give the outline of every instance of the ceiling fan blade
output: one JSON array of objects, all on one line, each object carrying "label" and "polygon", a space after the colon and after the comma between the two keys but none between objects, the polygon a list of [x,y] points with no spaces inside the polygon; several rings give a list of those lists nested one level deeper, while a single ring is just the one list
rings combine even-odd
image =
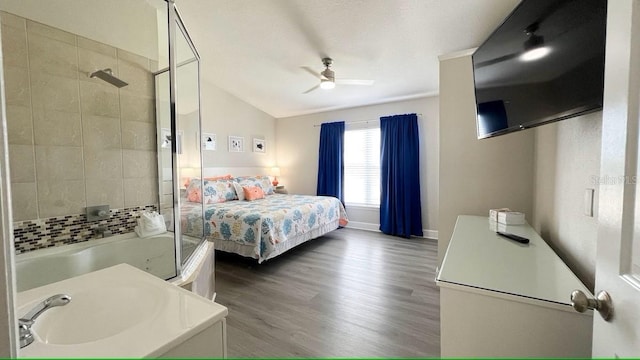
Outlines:
[{"label": "ceiling fan blade", "polygon": [[319,73],[306,66],[299,67],[306,71],[315,77],[321,79],[324,77]]},{"label": "ceiling fan blade", "polygon": [[506,55],[502,56],[492,59],[480,62],[475,65],[477,67],[483,67],[495,64],[501,62],[508,61],[521,55],[519,54],[521,53],[513,53]]},{"label": "ceiling fan blade", "polygon": [[337,79],[335,80],[336,84],[351,85],[361,85],[370,86],[374,84],[374,80],[368,80],[348,79]]},{"label": "ceiling fan blade", "polygon": [[316,85],[308,90],[302,93],[305,94],[309,93],[315,90],[320,87],[320,84]]}]

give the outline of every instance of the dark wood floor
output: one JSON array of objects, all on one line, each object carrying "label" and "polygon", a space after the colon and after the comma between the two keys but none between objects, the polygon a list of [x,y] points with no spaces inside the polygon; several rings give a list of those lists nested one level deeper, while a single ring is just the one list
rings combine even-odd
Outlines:
[{"label": "dark wood floor", "polygon": [[436,357],[440,355],[439,304],[439,292],[434,282],[437,257],[437,244],[435,240],[395,238],[378,233],[347,229],[341,229],[302,245],[260,265],[253,261],[230,254],[218,253],[216,260],[216,302],[228,307],[228,357]]}]

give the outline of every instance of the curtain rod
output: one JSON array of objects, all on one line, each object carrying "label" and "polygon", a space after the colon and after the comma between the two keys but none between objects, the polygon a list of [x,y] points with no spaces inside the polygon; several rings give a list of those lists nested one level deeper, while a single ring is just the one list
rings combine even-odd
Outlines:
[{"label": "curtain rod", "polygon": [[[363,123],[367,123],[375,121],[379,121],[379,119],[367,119],[367,120],[349,121],[345,121],[345,124],[350,124]],[[323,124],[314,124],[313,127],[319,127]],[[422,116],[422,114],[420,113],[415,114],[418,116]]]}]

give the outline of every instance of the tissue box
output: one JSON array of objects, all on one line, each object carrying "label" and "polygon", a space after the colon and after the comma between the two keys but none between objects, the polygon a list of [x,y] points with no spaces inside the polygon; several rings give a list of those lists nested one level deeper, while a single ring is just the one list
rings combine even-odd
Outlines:
[{"label": "tissue box", "polygon": [[490,221],[489,223],[490,229],[491,231],[496,232],[508,232],[507,229],[507,225],[505,224],[499,223],[495,221]]},{"label": "tissue box", "polygon": [[518,225],[525,224],[525,214],[520,212],[517,212],[507,211],[505,212],[499,212],[498,215],[498,222],[503,224],[510,225]]},{"label": "tissue box", "polygon": [[510,209],[508,208],[500,208],[498,209],[490,209],[489,214],[489,219],[493,221],[498,221],[498,214],[501,212],[510,211]]}]

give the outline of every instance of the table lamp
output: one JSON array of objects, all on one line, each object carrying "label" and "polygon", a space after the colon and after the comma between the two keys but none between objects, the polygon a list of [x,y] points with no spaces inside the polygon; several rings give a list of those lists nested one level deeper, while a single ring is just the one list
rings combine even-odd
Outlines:
[{"label": "table lamp", "polygon": [[277,176],[280,176],[280,171],[279,167],[272,167],[271,170],[271,175],[275,177],[274,178],[272,182],[272,184],[275,188],[277,186],[279,182],[278,181]]}]

